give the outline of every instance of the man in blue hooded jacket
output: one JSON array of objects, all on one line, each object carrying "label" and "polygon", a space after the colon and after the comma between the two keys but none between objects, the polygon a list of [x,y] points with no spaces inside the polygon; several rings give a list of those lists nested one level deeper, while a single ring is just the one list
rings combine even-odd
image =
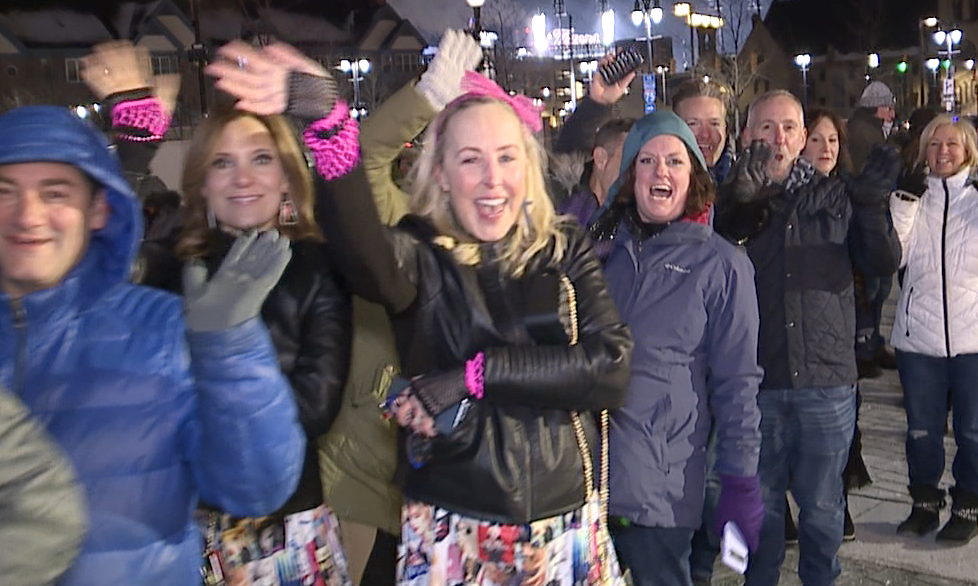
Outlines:
[{"label": "man in blue hooded jacket", "polygon": [[21,107],[0,117],[0,323],[0,382],[16,393],[67,454],[86,492],[89,528],[79,559],[58,584],[192,585],[200,583],[201,540],[191,515],[200,497],[235,515],[257,516],[278,508],[294,490],[301,468],[304,440],[288,384],[284,379],[257,310],[288,261],[288,247],[274,235],[241,237],[216,275],[205,283],[206,268],[189,266],[185,312],[178,297],[128,283],[128,275],[141,238],[141,209],[101,133],[60,107]]}]

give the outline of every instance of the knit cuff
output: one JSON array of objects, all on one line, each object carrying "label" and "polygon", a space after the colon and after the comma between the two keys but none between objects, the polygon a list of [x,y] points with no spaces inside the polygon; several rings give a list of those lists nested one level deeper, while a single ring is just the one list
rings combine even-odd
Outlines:
[{"label": "knit cuff", "polygon": [[347,104],[342,100],[337,100],[330,114],[306,127],[303,133],[304,142],[313,155],[317,172],[328,181],[338,179],[353,170],[360,163],[359,125],[348,113]]},{"label": "knit cuff", "polygon": [[154,96],[140,99],[128,100],[119,103],[112,110],[112,125],[120,139],[133,142],[161,141],[171,121],[171,117],[165,112],[159,99]]},{"label": "knit cuff", "polygon": [[479,352],[476,356],[466,362],[465,371],[465,383],[470,395],[477,399],[481,399],[484,397],[485,385],[485,381],[484,377],[485,371],[485,353]]}]

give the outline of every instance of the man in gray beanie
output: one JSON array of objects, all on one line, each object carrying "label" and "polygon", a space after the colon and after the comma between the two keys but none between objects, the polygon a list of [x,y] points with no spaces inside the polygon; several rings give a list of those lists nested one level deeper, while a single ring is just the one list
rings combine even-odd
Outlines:
[{"label": "man in gray beanie", "polygon": [[[893,369],[896,365],[893,351],[887,348],[880,333],[882,306],[892,289],[892,276],[868,276],[856,273],[856,294],[857,336],[855,348],[860,378],[875,378],[881,374],[881,368]],[[857,174],[862,171],[867,156],[874,146],[887,140],[895,115],[895,97],[887,85],[878,80],[867,85],[861,96],[858,107],[848,121],[849,149],[853,164],[853,172]]]},{"label": "man in gray beanie", "polygon": [[849,138],[849,148],[853,164],[853,171],[858,174],[862,169],[868,154],[875,145],[884,141],[888,135],[895,117],[895,96],[887,85],[879,81],[873,81],[864,89],[857,108],[848,122],[847,127]]}]

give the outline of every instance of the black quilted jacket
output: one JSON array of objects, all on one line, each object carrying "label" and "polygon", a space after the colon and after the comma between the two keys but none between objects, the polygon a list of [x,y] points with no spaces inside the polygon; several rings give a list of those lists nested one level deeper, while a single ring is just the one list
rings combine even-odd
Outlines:
[{"label": "black quilted jacket", "polygon": [[743,242],[754,265],[760,312],[759,363],[766,370],[761,389],[828,387],[856,383],[857,377],[853,347],[855,334],[854,299],[852,269],[854,263],[867,274],[884,276],[894,273],[900,260],[900,244],[887,218],[884,197],[875,206],[852,206],[845,183],[837,178],[816,174],[791,190],[773,189],[758,200],[748,203],[734,201],[734,195],[722,189],[717,204],[717,232],[733,240]]}]

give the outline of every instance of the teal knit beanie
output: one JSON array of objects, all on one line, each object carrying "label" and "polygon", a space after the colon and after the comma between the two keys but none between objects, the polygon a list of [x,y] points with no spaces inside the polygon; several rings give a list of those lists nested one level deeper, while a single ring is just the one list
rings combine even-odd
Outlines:
[{"label": "teal knit beanie", "polygon": [[632,127],[625,140],[623,147],[619,176],[609,189],[603,208],[610,207],[620,189],[619,183],[625,172],[633,162],[642,146],[654,137],[667,134],[675,136],[684,142],[705,171],[709,168],[689,126],[678,116],[671,111],[661,110],[656,110],[637,121]]}]

